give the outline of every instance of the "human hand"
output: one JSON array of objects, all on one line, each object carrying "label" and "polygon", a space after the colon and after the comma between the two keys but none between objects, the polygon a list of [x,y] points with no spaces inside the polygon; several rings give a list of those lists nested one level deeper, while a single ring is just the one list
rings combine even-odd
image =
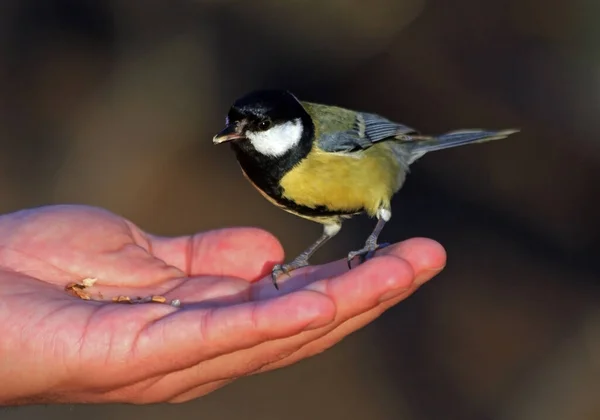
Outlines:
[{"label": "human hand", "polygon": [[[52,206],[0,216],[0,378],[0,404],[100,402],[142,403],[186,401],[209,393],[239,377],[283,367],[324,351],[408,296],[443,268],[446,254],[440,245],[428,239],[412,239],[379,251],[378,256],[349,271],[345,259],[296,271],[290,279],[280,278],[281,291],[274,289],[269,274],[273,265],[283,260],[283,248],[271,234],[255,228],[236,228],[211,231],[187,237],[167,238],[148,235],[126,220],[102,209],[83,206]],[[105,301],[84,301],[64,293],[64,285],[87,278],[97,278],[94,288],[105,296],[129,295],[134,296],[158,295],[181,300],[182,308],[159,304],[124,305]]]}]

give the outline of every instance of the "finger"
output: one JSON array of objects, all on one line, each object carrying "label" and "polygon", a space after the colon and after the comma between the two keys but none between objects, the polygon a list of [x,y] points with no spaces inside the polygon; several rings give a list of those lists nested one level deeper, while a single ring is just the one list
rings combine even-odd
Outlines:
[{"label": "finger", "polygon": [[[200,397],[227,385],[232,382],[237,378],[216,381],[207,383],[196,387],[193,398],[182,399],[171,395],[162,391],[157,391],[157,384],[161,381],[162,377],[155,377],[115,389],[102,393],[101,400],[102,403],[122,403],[147,404],[168,402],[173,403],[178,403],[185,402]],[[98,396],[96,392],[94,396],[97,401]],[[82,402],[88,401],[92,398],[82,400]]]},{"label": "finger", "polygon": [[[412,295],[420,285],[437,275],[444,268],[446,261],[446,254],[444,248],[437,242],[424,238],[415,238],[399,244],[396,249],[390,250],[393,254],[398,255],[410,262],[416,275],[414,286],[399,295],[383,301],[379,305],[368,311],[351,318],[344,322],[332,328],[329,326],[302,334],[315,336],[315,339],[310,341],[295,352],[285,358],[263,366],[257,373],[276,369],[290,365],[308,357],[321,353],[334,345],[350,334],[362,328],[376,319],[387,310]],[[329,330],[326,334],[318,334],[323,330]]]},{"label": "finger", "polygon": [[268,301],[245,303],[227,307],[214,307],[207,309],[184,309],[170,315],[154,323],[141,332],[135,344],[133,352],[136,356],[136,362],[144,364],[145,377],[187,368],[220,355],[255,346],[265,341],[290,336],[305,330],[319,327],[332,321],[335,314],[335,308],[330,298],[307,290]]},{"label": "finger", "polygon": [[[444,248],[437,242],[424,238],[416,238],[402,242],[396,246],[387,250],[388,254],[398,256],[410,263],[415,275],[414,283],[409,289],[396,295],[392,292],[379,298],[381,303],[369,310],[355,316],[332,328],[328,327],[304,333],[316,337],[293,354],[280,361],[265,366],[259,371],[271,370],[291,364],[302,359],[319,353],[331,347],[351,333],[363,327],[377,318],[388,309],[408,297],[417,290],[420,285],[434,277],[444,268],[446,261],[446,254]],[[330,330],[325,334],[317,336],[322,329]]]},{"label": "finger", "polygon": [[[198,366],[164,376],[150,378],[103,394],[103,402],[121,402],[152,403],[168,401],[174,403],[179,403],[189,401],[207,394],[230,383],[238,377],[243,375],[232,376],[225,379],[212,380],[207,376],[202,374],[204,381],[192,381],[190,386],[186,386],[190,378],[189,371],[194,370],[201,371],[205,374],[212,369],[211,365],[230,366],[234,359],[244,364],[246,369],[244,375],[269,371],[290,365],[300,360],[317,354],[332,346],[352,332],[362,327],[377,317],[385,310],[409,296],[415,289],[411,289],[403,295],[381,304],[370,311],[352,319],[333,329],[328,326],[309,331],[303,332],[292,337],[270,341],[248,349],[243,350],[233,355],[229,354],[211,360]],[[267,361],[257,364],[260,359]]]},{"label": "finger", "polygon": [[[210,360],[210,364],[217,362],[231,366],[237,363],[247,369],[246,375],[265,372],[285,367],[318,354],[330,348],[352,333],[362,328],[377,318],[385,311],[411,295],[418,288],[415,286],[399,296],[382,303],[373,308],[334,327],[330,325],[310,331],[306,331],[292,337],[272,341],[241,352],[235,355],[235,363],[229,355],[226,360]],[[215,384],[225,385],[227,380],[218,380],[210,383],[196,386],[172,397],[169,401],[176,402],[183,402],[193,400],[210,392]],[[204,364],[202,370],[207,369]]]},{"label": "finger", "polygon": [[[351,271],[337,277],[311,284],[307,287],[313,289],[293,292],[286,296],[294,296],[299,293],[317,293],[334,301],[336,307],[335,322],[340,323],[355,315],[369,310],[378,305],[381,298],[391,291],[398,295],[411,287],[414,276],[410,264],[398,257],[384,256],[370,261]],[[268,343],[262,343],[245,352],[241,351],[226,357],[214,359],[170,375],[156,385],[174,393],[173,396],[186,392],[208,381],[213,381],[246,375],[277,359],[277,360],[294,351],[326,332],[326,330],[316,334],[303,334],[288,340],[282,340],[276,347]]]},{"label": "finger", "polygon": [[303,288],[321,279],[333,278],[349,272],[353,272],[385,256],[389,256],[402,259],[411,266],[417,283],[421,284],[429,279],[443,268],[446,262],[446,254],[444,249],[438,242],[424,238],[413,238],[379,250],[374,258],[348,271],[346,259],[342,259],[326,264],[318,266],[311,266],[293,271],[290,276],[281,276],[278,281],[279,291],[273,287],[270,277],[263,279],[254,285],[255,299],[267,299],[284,293]]},{"label": "finger", "polygon": [[393,255],[387,255],[378,257],[365,263],[360,266],[334,278],[320,280],[308,285],[305,289],[320,292],[330,297],[335,303],[337,310],[336,320],[347,319],[376,306],[382,299],[386,299],[393,295],[398,295],[405,292],[412,286],[415,276],[411,265],[406,261]]},{"label": "finger", "polygon": [[445,250],[442,245],[435,241],[427,238],[412,238],[412,239],[400,242],[395,249],[389,251],[410,263],[416,276],[415,283],[422,284],[429,280],[436,275],[445,267],[447,258]]},{"label": "finger", "polygon": [[[396,297],[382,303],[370,310],[347,320],[334,328],[322,328],[328,330],[327,333],[320,335],[284,358],[262,366],[256,373],[261,373],[285,367],[304,359],[308,358],[321,353],[332,347],[349,335],[361,329],[381,316],[384,312],[410,296],[419,288],[416,285],[415,287]],[[302,333],[308,335],[317,334],[319,330]]]},{"label": "finger", "polygon": [[[386,309],[409,296],[421,284],[441,271],[446,261],[445,251],[437,242],[422,238],[415,238],[387,248],[386,255],[377,257],[340,276],[308,284],[305,288],[328,294],[336,304],[337,310],[336,322],[324,328],[303,333],[310,349],[322,347],[321,351],[337,342],[346,335],[376,318]],[[330,330],[350,319],[356,319],[347,324],[346,328],[340,328],[337,334],[332,336],[330,344],[324,346],[323,341],[312,343],[324,335],[323,330],[329,335]],[[332,270],[331,264],[325,271]]]},{"label": "finger", "polygon": [[236,379],[221,380],[212,382],[198,386],[193,389],[177,395],[167,400],[167,402],[174,403],[181,403],[188,402],[206,395],[211,392],[227,385],[234,381]]},{"label": "finger", "polygon": [[396,287],[406,289],[412,284],[415,274],[410,263],[399,256],[399,250],[398,245],[394,245],[387,251],[386,255],[380,254],[349,271],[345,259],[338,260],[330,263],[318,266],[313,266],[293,271],[289,277],[283,276],[278,281],[279,290],[274,288],[270,277],[264,278],[252,285],[253,297],[258,300],[267,299],[297,290],[308,288],[326,294],[339,293],[338,287],[344,287],[349,292],[365,297],[379,290],[383,292],[382,288],[391,289]]},{"label": "finger", "polygon": [[[398,256],[399,252],[414,249],[430,252],[433,244],[434,249],[428,265],[426,257],[414,262],[416,267],[420,269],[439,261],[435,254],[439,249],[435,243],[423,241],[424,248],[417,241],[410,247],[403,249],[391,246],[387,256],[373,259],[353,270],[341,276],[319,282],[316,288],[322,293],[327,293],[335,302],[338,309],[336,325],[360,313],[369,311],[380,305],[380,301],[395,296],[399,300],[403,293],[410,293],[414,277],[412,265]],[[156,384],[155,391],[160,394],[171,393],[171,397],[183,400],[191,398],[204,390],[201,384],[245,375],[283,358],[329,332],[333,328],[329,326],[308,332],[304,332],[289,338],[267,342],[247,350],[214,359],[196,366],[169,375]],[[324,270],[314,270],[314,272],[334,273],[337,269],[343,272],[344,261],[325,265]],[[268,290],[275,290],[267,278]],[[256,285],[258,292],[261,285]],[[306,278],[311,281],[310,274]],[[421,265],[419,261],[426,261]]]},{"label": "finger", "polygon": [[274,236],[263,230],[255,228],[231,228],[211,231],[189,236],[170,238],[150,236],[151,250],[154,256],[183,271],[189,276],[200,276],[204,275],[237,277],[252,281],[260,278],[270,273],[273,265],[282,261],[283,257],[283,250],[281,245]]}]

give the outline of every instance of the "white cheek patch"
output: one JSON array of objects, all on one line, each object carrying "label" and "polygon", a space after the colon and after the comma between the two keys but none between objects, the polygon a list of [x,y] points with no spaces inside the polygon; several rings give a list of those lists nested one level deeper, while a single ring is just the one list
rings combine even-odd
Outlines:
[{"label": "white cheek patch", "polygon": [[264,155],[274,157],[278,157],[282,156],[300,142],[303,132],[303,128],[300,118],[296,120],[277,125],[263,132],[254,132],[246,131],[245,136],[249,139],[256,151]]}]

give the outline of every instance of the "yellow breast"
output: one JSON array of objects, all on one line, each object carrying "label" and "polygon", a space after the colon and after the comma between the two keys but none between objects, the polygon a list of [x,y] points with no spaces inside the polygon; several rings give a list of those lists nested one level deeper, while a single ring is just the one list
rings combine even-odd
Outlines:
[{"label": "yellow breast", "polygon": [[323,206],[335,211],[350,212],[363,209],[373,217],[376,213],[377,209],[381,206],[389,207],[391,197],[400,188],[405,176],[401,167],[386,143],[380,143],[360,152],[349,154],[327,153],[315,147],[308,156],[282,178],[280,184],[284,192],[284,197],[294,201],[299,204],[310,207]]}]

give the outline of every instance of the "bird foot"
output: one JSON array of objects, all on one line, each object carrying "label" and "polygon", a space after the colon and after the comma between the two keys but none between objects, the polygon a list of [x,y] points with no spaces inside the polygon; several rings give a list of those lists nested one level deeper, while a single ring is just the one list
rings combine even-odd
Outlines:
[{"label": "bird foot", "polygon": [[347,258],[347,263],[350,270],[352,268],[351,264],[353,259],[358,256],[360,259],[359,265],[372,258],[377,250],[384,248],[390,245],[389,243],[384,243],[380,244],[374,243],[367,243],[362,249],[354,251],[349,252]]},{"label": "bird foot", "polygon": [[291,272],[299,268],[304,267],[309,265],[309,262],[305,259],[299,259],[286,264],[277,264],[273,267],[271,275],[273,284],[275,288],[279,290],[279,286],[278,285],[277,280],[280,276],[284,274],[290,276]]}]

